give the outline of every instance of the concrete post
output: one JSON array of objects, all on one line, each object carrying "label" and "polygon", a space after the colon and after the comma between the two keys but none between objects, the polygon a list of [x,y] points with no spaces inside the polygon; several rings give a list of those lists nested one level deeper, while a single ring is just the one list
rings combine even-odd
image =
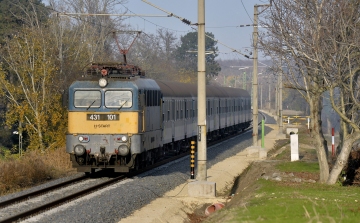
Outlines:
[{"label": "concrete post", "polygon": [[253,53],[253,92],[253,99],[252,103],[253,107],[253,146],[255,147],[257,146],[258,136],[258,84],[258,52],[257,48],[258,36],[258,9],[259,5],[254,5],[254,19],[253,44],[254,48]]},{"label": "concrete post", "polygon": [[206,181],[207,177],[207,166],[206,168],[207,155],[206,120],[206,82],[205,59],[205,0],[198,0],[198,135],[198,157],[197,155],[198,167],[197,175],[196,179],[200,181]]}]

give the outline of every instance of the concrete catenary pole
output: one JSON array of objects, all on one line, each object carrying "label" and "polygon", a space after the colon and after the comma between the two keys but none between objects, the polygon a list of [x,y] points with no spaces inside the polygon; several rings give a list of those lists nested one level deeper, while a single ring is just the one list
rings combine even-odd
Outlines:
[{"label": "concrete catenary pole", "polygon": [[258,37],[258,5],[254,5],[254,20],[253,41],[253,47],[254,45],[253,54],[253,92],[253,99],[252,103],[253,109],[253,146],[257,146],[258,136],[258,84],[258,76],[257,78],[258,72],[258,51],[257,47]]},{"label": "concrete catenary pole", "polygon": [[283,114],[282,97],[283,85],[282,78],[283,80],[282,75],[283,77],[282,70],[282,66],[281,69],[279,76],[279,96],[278,100],[279,106],[278,105],[279,109],[279,115],[278,119],[279,123],[279,133],[277,134],[282,135],[283,133],[283,117],[282,112]]},{"label": "concrete catenary pole", "polygon": [[268,104],[269,112],[271,112],[271,85],[269,75],[268,77],[269,91],[268,95],[269,93],[269,103]]},{"label": "concrete catenary pole", "polygon": [[197,153],[198,169],[196,179],[199,181],[207,181],[207,168],[206,164],[207,160],[207,153],[206,122],[206,81],[205,58],[205,0],[198,0],[198,155]]}]

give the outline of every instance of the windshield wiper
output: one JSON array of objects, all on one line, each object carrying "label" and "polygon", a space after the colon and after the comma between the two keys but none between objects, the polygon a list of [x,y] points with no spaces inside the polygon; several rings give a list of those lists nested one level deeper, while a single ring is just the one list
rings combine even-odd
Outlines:
[{"label": "windshield wiper", "polygon": [[118,110],[120,110],[125,104],[126,103],[130,100],[129,99],[127,100],[120,106]]},{"label": "windshield wiper", "polygon": [[89,107],[85,110],[87,110],[95,103],[96,99],[88,106]]}]

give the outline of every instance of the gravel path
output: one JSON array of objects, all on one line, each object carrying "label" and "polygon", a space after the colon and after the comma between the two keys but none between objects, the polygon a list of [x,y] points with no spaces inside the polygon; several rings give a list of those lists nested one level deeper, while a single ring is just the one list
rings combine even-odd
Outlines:
[{"label": "gravel path", "polygon": [[[54,209],[45,213],[26,220],[23,222],[84,222],[88,223],[97,222],[108,222],[110,223],[117,222],[121,219],[126,217],[158,197],[160,197],[168,191],[185,182],[190,178],[190,158],[188,156],[181,159],[138,176],[134,178],[123,181],[112,186]],[[232,139],[215,146],[209,147],[207,152],[208,160],[207,165],[209,167],[225,159],[234,155],[252,145],[252,131],[247,132]],[[265,126],[265,135],[272,129]],[[271,124],[272,120],[267,117],[267,119]]]}]

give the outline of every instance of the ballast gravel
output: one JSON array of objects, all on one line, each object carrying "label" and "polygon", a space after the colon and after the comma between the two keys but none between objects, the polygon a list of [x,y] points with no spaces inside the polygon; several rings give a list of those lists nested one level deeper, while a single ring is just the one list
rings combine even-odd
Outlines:
[{"label": "ballast gravel", "polygon": [[[25,220],[22,222],[42,222],[46,223],[51,222],[64,223],[73,222],[96,223],[100,222],[107,223],[112,223],[117,222],[128,216],[133,212],[148,204],[153,200],[164,195],[168,191],[172,190],[179,185],[186,182],[190,177],[190,158],[187,156],[180,159],[133,178],[121,182],[56,208],[44,213]],[[209,167],[225,159],[234,155],[252,145],[252,131],[247,132],[227,141],[208,148],[207,155],[207,166]],[[273,123],[273,120],[267,116],[267,123]],[[265,127],[265,135],[272,129]]]}]

